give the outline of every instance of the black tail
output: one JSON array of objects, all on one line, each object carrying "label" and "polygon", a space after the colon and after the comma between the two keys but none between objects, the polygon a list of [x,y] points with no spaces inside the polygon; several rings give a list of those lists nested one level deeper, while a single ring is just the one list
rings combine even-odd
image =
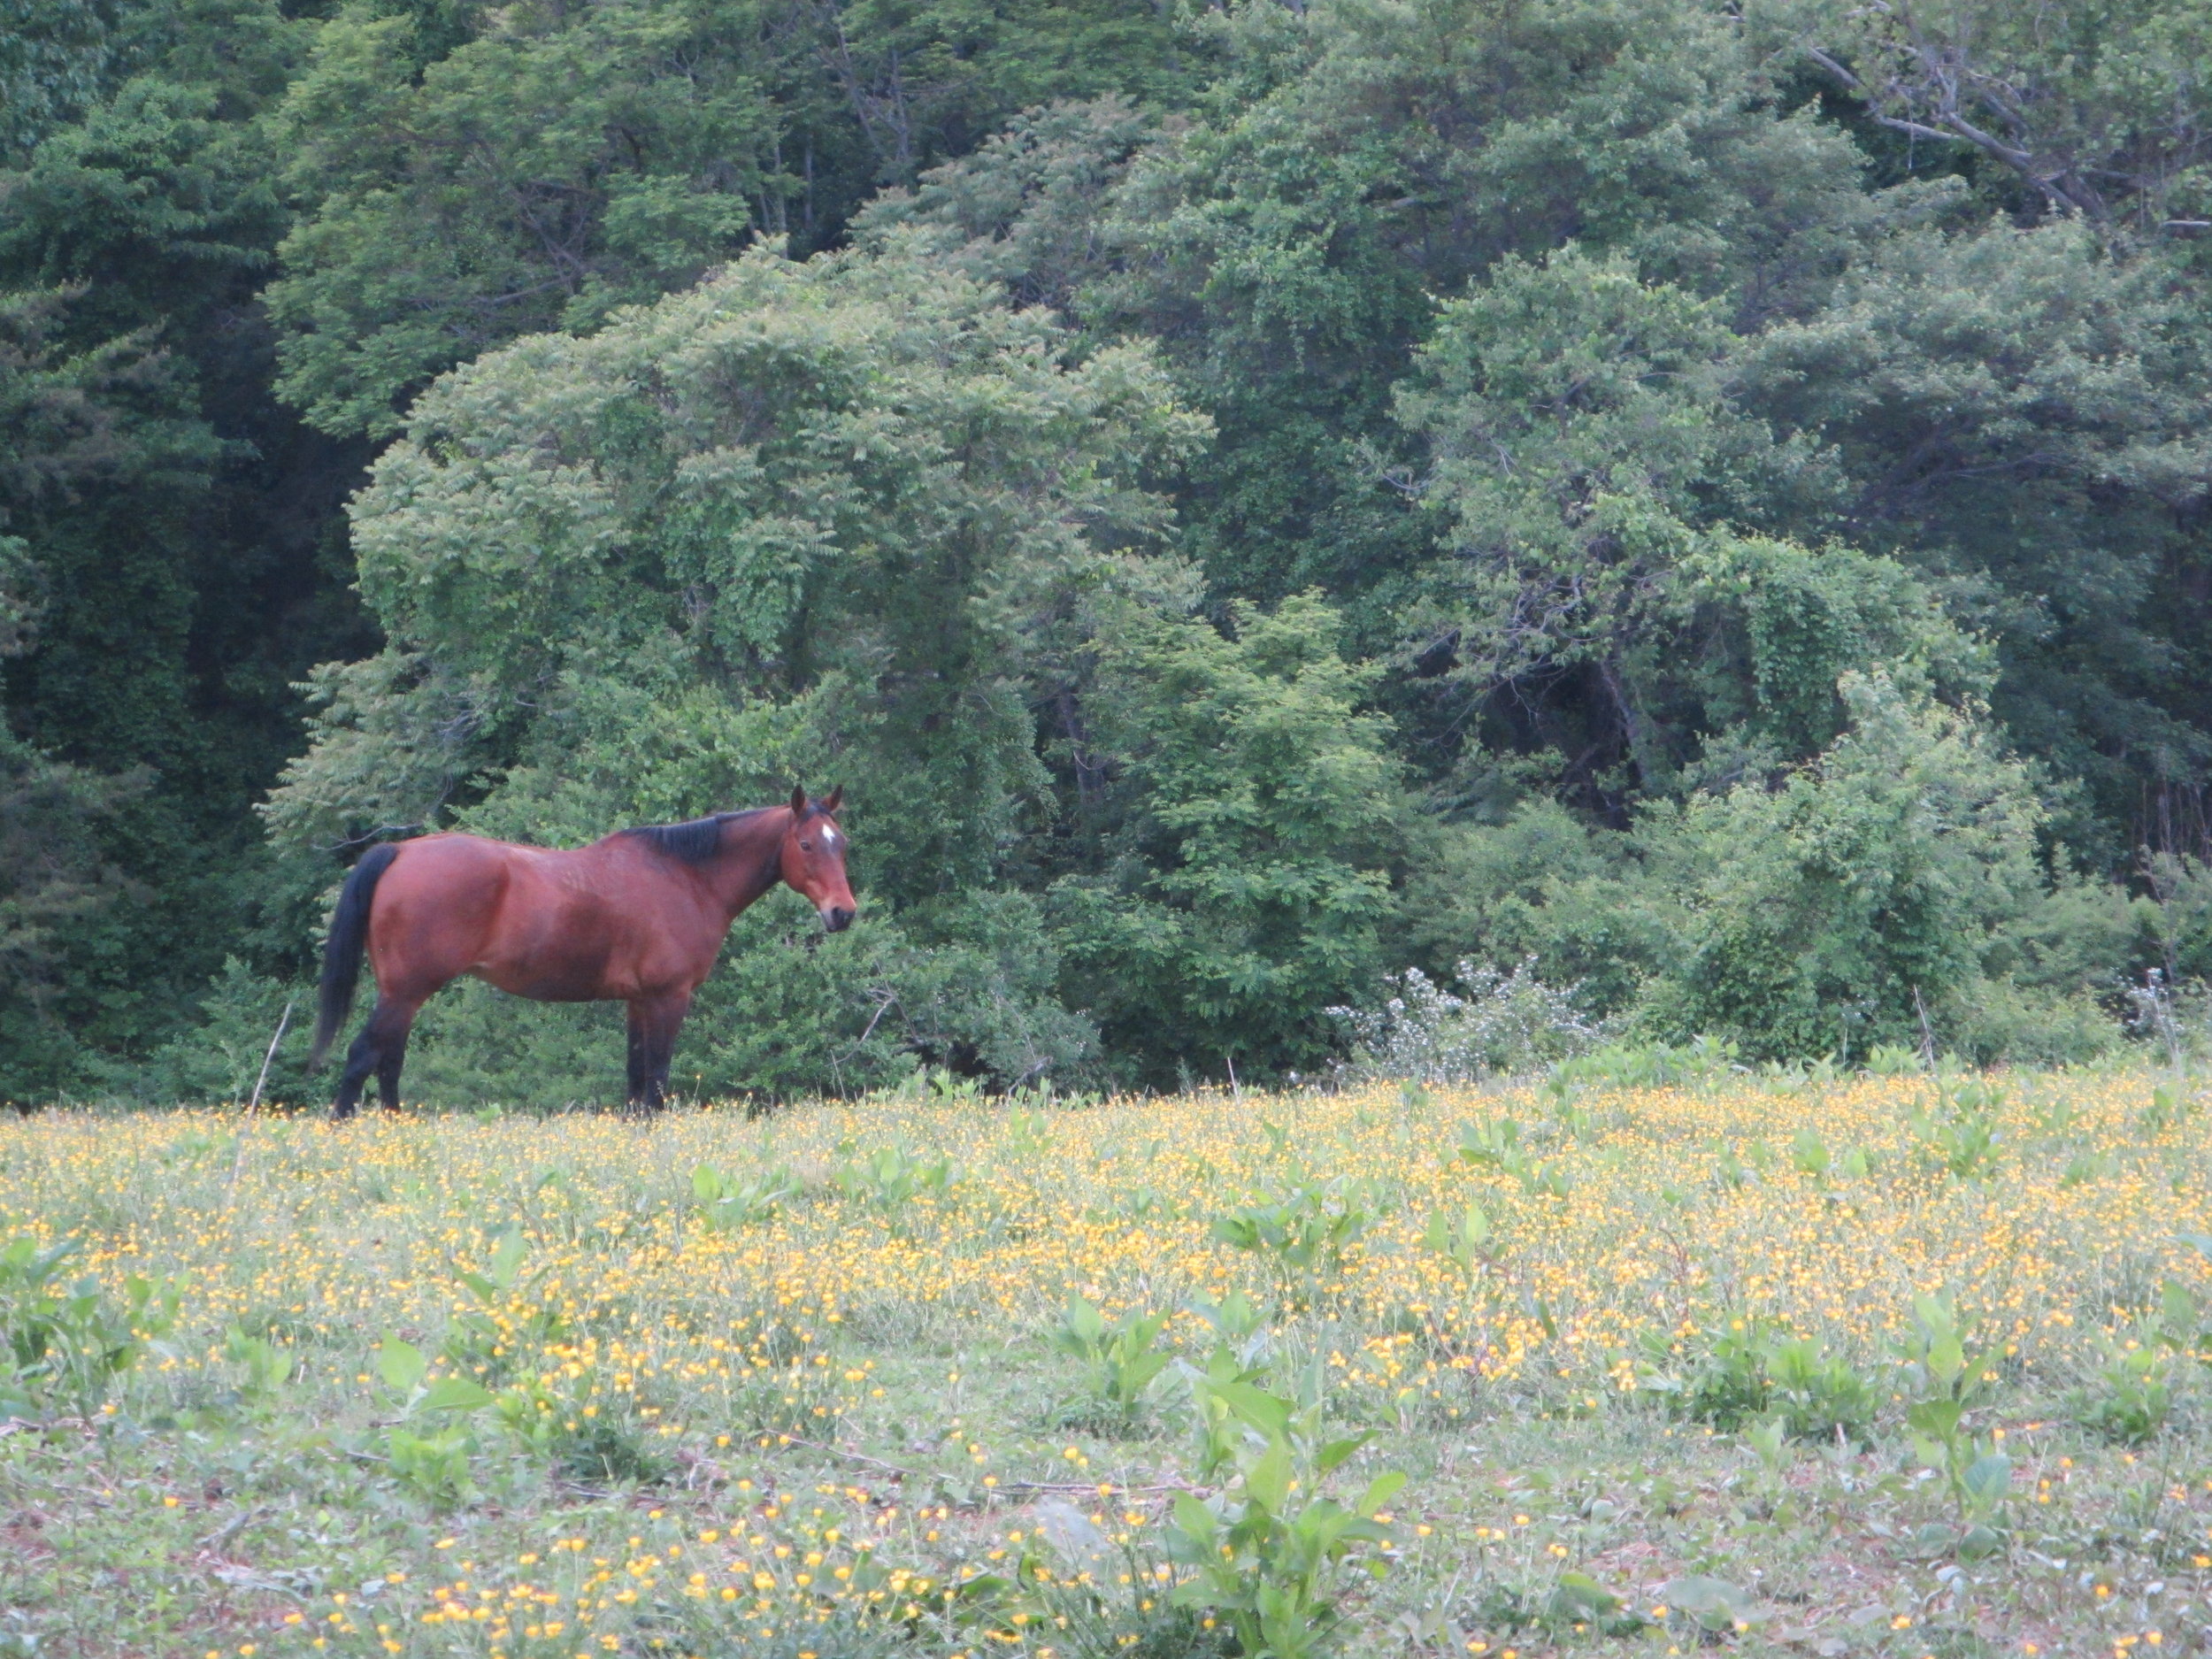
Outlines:
[{"label": "black tail", "polygon": [[320,981],[319,1018],[310,1059],[310,1066],[319,1065],[350,1011],[358,977],[360,961],[366,941],[372,902],[380,878],[399,853],[399,845],[387,842],[372,847],[354,866],[344,885],[331,919]]}]

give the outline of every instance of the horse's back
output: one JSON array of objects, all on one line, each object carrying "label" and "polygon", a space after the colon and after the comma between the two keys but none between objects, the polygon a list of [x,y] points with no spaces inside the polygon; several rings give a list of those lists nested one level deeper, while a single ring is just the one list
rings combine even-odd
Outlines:
[{"label": "horse's back", "polygon": [[424,995],[452,978],[471,972],[511,993],[541,1000],[570,1001],[634,995],[651,983],[686,976],[690,955],[686,899],[657,868],[619,835],[576,849],[548,849],[449,833],[411,841],[385,879],[393,896],[380,887],[371,951],[382,987],[388,975]]},{"label": "horse's back", "polygon": [[420,896],[465,904],[488,887],[502,887],[513,877],[517,865],[537,849],[458,833],[442,833],[404,842],[379,890],[380,909],[387,893],[394,894],[403,904]]}]

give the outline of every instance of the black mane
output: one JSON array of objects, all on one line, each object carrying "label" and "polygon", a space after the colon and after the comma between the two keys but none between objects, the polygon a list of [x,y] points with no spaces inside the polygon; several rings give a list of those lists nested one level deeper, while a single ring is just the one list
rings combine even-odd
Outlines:
[{"label": "black mane", "polygon": [[698,864],[711,860],[719,849],[723,827],[732,822],[754,817],[767,808],[726,812],[677,824],[638,826],[623,830],[619,833],[641,839],[661,854],[687,863]]}]

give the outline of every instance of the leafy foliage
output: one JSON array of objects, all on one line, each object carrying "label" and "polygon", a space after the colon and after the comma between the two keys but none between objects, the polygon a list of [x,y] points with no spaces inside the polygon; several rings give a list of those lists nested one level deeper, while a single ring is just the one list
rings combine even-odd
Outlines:
[{"label": "leafy foliage", "polygon": [[1939,712],[1918,713],[1886,682],[1870,679],[1842,681],[1854,726],[1817,763],[1773,790],[1752,784],[1694,801],[1678,828],[1679,853],[1701,868],[1708,901],[1691,926],[1692,960],[1670,1012],[1686,1031],[1727,1030],[1756,1054],[1803,1054],[1866,1047],[1866,1037],[1839,1024],[1856,1010],[1876,1035],[1902,1034],[1914,996],[1947,1010],[1964,1002],[2003,961],[1997,952],[2005,926],[2031,908],[2039,886],[2034,837],[2041,816],[2024,769],[1992,753],[1970,724]]},{"label": "leafy foliage", "polygon": [[[1269,1071],[1316,1061],[1325,1051],[1314,1012],[1368,980],[1379,963],[1380,927],[1389,910],[1388,864],[1403,802],[1379,718],[1358,711],[1365,676],[1338,652],[1336,618],[1319,600],[1300,595],[1270,614],[1241,607],[1228,637],[1202,619],[1127,609],[1102,640],[1099,747],[1120,763],[1124,816],[1102,872],[1066,877],[1053,891],[1061,938],[1080,994],[1115,1041],[1159,1066],[1171,1054]],[[1145,1041],[1146,1031],[1176,1033],[1174,1048]]]},{"label": "leafy foliage", "polygon": [[621,307],[684,288],[757,240],[788,235],[810,250],[828,244],[864,196],[987,132],[1002,118],[1044,96],[1172,86],[1163,21],[1147,10],[1110,4],[997,8],[803,6],[774,0],[695,0],[678,7],[637,4],[503,10],[466,5],[436,14],[371,5],[345,6],[316,32],[312,52],[271,120],[291,189],[312,205],[281,243],[282,273],[266,295],[283,335],[279,389],[325,430],[387,438],[403,428],[407,402],[440,373],[515,337],[554,328],[588,333]]},{"label": "leafy foliage", "polygon": [[[2204,24],[2187,6],[1824,9],[1789,0],[1324,0],[1301,7],[691,0],[557,6],[25,2],[0,53],[0,1096],[187,1095],[316,1092],[294,1049],[265,1040],[311,964],[336,868],[366,841],[445,827],[560,845],[841,780],[851,787],[863,923],[825,944],[779,902],[748,921],[692,1018],[685,1087],[760,1100],[886,1087],[923,1067],[1002,1089],[1285,1079],[1345,1061],[1453,1075],[1561,1060],[1600,1028],[1647,1052],[1707,1038],[1755,1063],[1905,1049],[2050,1063],[2147,1036],[2176,1063],[2212,934],[2193,874],[2212,851]],[[464,987],[431,1004],[411,1079],[430,1096],[562,1104],[616,1087],[605,1022]],[[1530,958],[1575,1004],[1538,1012]]]},{"label": "leafy foliage", "polygon": [[762,1171],[750,1179],[739,1181],[703,1164],[695,1166],[691,1176],[691,1187],[705,1220],[718,1231],[734,1231],[772,1219],[781,1204],[802,1190],[788,1171],[778,1168]]},{"label": "leafy foliage", "polygon": [[1292,1280],[1312,1284],[1341,1272],[1347,1254],[1377,1219],[1374,1210],[1356,1187],[1335,1179],[1326,1182],[1303,1182],[1284,1194],[1263,1194],[1250,1202],[1214,1219],[1211,1236],[1234,1249],[1259,1256]]},{"label": "leafy foliage", "polygon": [[1172,1363],[1172,1356],[1155,1346],[1167,1321],[1167,1315],[1131,1313],[1110,1326],[1097,1309],[1079,1298],[1071,1301],[1059,1328],[1051,1333],[1054,1348],[1080,1361],[1084,1368],[1087,1397],[1075,1409],[1097,1414],[1110,1422],[1129,1423],[1140,1415],[1156,1382]]},{"label": "leafy foliage", "polygon": [[88,1277],[71,1286],[62,1279],[59,1270],[79,1248],[73,1239],[42,1249],[27,1235],[12,1240],[0,1253],[0,1412],[35,1423],[64,1406],[88,1423],[117,1376],[130,1368],[173,1322],[180,1290],[137,1274],[127,1277],[119,1302],[107,1295],[97,1279]]},{"label": "leafy foliage", "polygon": [[1801,50],[1863,103],[1874,123],[1912,139],[1969,153],[2010,175],[2022,203],[2056,216],[2077,213],[2096,222],[2128,218],[2147,228],[2163,228],[2168,214],[2201,213],[2206,202],[2207,137],[2167,88],[2187,84],[2200,42],[2199,16],[2180,6],[2082,7],[2032,22],[2002,4],[1969,4],[1934,8],[1909,4],[1808,19]]},{"label": "leafy foliage", "polygon": [[1381,1508],[1406,1482],[1397,1471],[1378,1474],[1348,1507],[1317,1493],[1321,1480],[1359,1452],[1366,1435],[1325,1440],[1317,1371],[1295,1394],[1276,1393],[1256,1381],[1199,1373],[1190,1380],[1196,1411],[1239,1440],[1226,1485],[1211,1498],[1179,1494],[1174,1503],[1169,1554],[1193,1572],[1173,1593],[1178,1604],[1215,1611],[1234,1630],[1242,1652],[1300,1659],[1328,1650],[1342,1616],[1343,1586],[1356,1571],[1382,1578],[1389,1563],[1377,1548],[1393,1539]]},{"label": "leafy foliage", "polygon": [[[778,1078],[749,1056],[751,1087],[833,1086],[822,1036],[836,1031],[854,1081],[882,1075],[865,1042],[887,1010],[916,1040],[1030,1078],[1086,1052],[1087,1033],[1047,1002],[1051,972],[1015,898],[987,898],[1005,841],[1042,784],[1017,677],[1051,674],[1081,640],[1088,593],[1149,594],[1162,581],[1140,557],[1089,547],[1069,528],[1078,519],[1140,541],[1157,534],[1161,508],[1127,472],[1194,441],[1202,425],[1174,406],[1141,349],[1115,349],[1066,365],[1051,324],[920,263],[849,258],[797,265],[762,251],[695,292],[578,342],[554,337],[489,358],[423,401],[411,435],[388,452],[356,511],[366,595],[394,637],[383,658],[324,672],[317,747],[293,767],[271,809],[284,837],[340,836],[380,823],[424,821],[488,767],[500,781],[455,814],[465,826],[526,840],[583,838],[612,821],[688,817],[766,790],[835,752],[853,772],[909,780],[853,818],[878,896],[915,908],[913,929],[851,938],[873,963],[802,1013],[810,1071]],[[804,987],[811,961],[764,942],[763,979]],[[585,460],[623,432],[618,462]]]},{"label": "leafy foliage", "polygon": [[1724,1430],[1742,1431],[1762,1424],[1770,1431],[1805,1440],[1870,1444],[1877,1412],[1886,1402],[1876,1385],[1812,1337],[1791,1337],[1750,1317],[1738,1317],[1697,1336],[1692,1343],[1671,1342],[1653,1333],[1645,1341],[1647,1371],[1641,1386],[1683,1416]]}]

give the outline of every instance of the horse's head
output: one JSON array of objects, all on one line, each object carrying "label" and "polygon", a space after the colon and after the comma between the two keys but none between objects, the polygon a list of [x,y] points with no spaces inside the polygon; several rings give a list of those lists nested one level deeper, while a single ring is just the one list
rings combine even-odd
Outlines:
[{"label": "horse's head", "polygon": [[795,790],[791,801],[791,822],[781,846],[780,872],[783,880],[813,904],[826,931],[835,933],[849,926],[856,914],[856,902],[849,887],[845,868],[847,837],[834,818],[842,802],[841,785],[821,801],[810,801],[803,787]]}]

